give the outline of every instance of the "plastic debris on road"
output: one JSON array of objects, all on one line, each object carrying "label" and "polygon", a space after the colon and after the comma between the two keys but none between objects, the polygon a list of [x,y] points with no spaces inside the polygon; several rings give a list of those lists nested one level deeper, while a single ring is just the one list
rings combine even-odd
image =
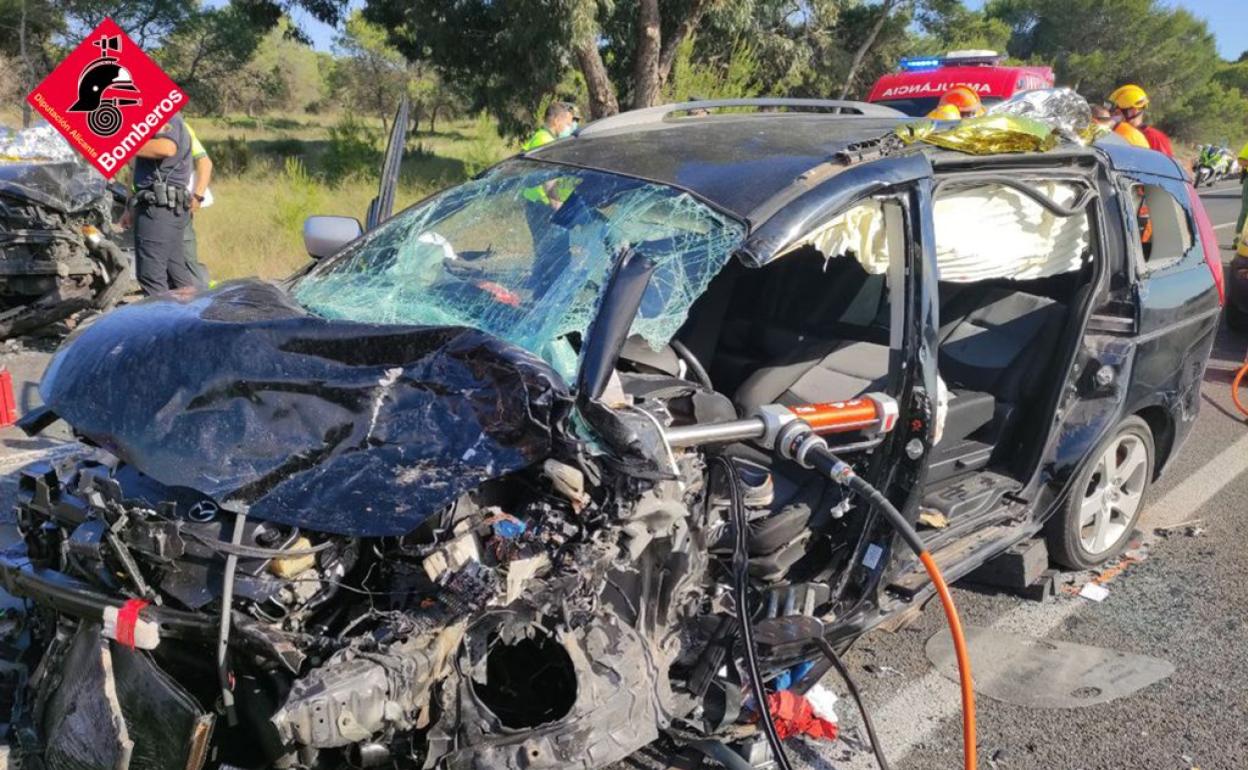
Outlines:
[{"label": "plastic debris on road", "polygon": [[1099,583],[1091,582],[1084,585],[1078,595],[1096,602],[1103,602],[1109,595],[1109,590]]},{"label": "plastic debris on road", "polygon": [[22,161],[27,162],[32,160],[55,161],[78,160],[79,156],[66,140],[49,125],[44,124],[24,129],[16,130],[0,127],[0,162],[10,161]]},{"label": "plastic debris on road", "polygon": [[788,690],[768,694],[768,702],[777,733],[781,739],[802,735],[815,739],[831,741],[836,740],[838,733],[838,727],[836,723],[820,716],[816,713],[813,705],[807,697],[796,694]]},{"label": "plastic debris on road", "polygon": [[805,697],[810,703],[814,713],[818,717],[834,724],[840,723],[835,711],[835,706],[839,699],[835,693],[820,684],[817,684],[807,692]]}]

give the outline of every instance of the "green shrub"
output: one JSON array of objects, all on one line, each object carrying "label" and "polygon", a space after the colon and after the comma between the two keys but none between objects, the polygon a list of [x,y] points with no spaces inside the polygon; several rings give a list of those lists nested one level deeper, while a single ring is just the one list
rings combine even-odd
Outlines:
[{"label": "green shrub", "polygon": [[506,153],[505,148],[497,131],[496,123],[484,112],[477,117],[474,127],[473,136],[462,156],[464,172],[470,179],[492,166],[504,157]]},{"label": "green shrub", "polygon": [[280,157],[304,156],[306,152],[306,148],[305,144],[302,140],[291,137],[284,137],[268,141],[264,149],[267,153]]},{"label": "green shrub", "polygon": [[305,219],[313,214],[324,213],[323,209],[326,201],[327,188],[308,174],[302,161],[295,157],[289,157],[285,160],[281,176],[273,186],[275,203],[272,215],[273,226],[280,232],[301,232]]},{"label": "green shrub", "polygon": [[348,114],[328,130],[329,136],[328,144],[322,163],[326,176],[335,181],[359,176],[374,177],[380,172],[381,152],[378,148],[378,134],[353,115]]},{"label": "green shrub", "polygon": [[230,134],[225,140],[204,143],[213,162],[214,172],[226,175],[239,175],[247,171],[253,161],[251,149],[247,142]]}]

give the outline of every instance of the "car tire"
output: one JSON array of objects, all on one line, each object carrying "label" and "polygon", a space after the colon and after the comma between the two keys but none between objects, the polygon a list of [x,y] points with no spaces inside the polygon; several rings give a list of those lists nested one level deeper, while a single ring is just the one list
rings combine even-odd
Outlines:
[{"label": "car tire", "polygon": [[1050,558],[1063,566],[1079,570],[1091,569],[1119,555],[1129,540],[1143,508],[1144,499],[1151,482],[1155,460],[1155,446],[1151,430],[1144,420],[1133,415],[1124,420],[1107,440],[1099,446],[1072,486],[1068,500],[1048,524],[1047,536]]},{"label": "car tire", "polygon": [[1248,313],[1241,309],[1232,301],[1228,301],[1225,307],[1224,313],[1228,327],[1233,331],[1239,333],[1248,333]]}]

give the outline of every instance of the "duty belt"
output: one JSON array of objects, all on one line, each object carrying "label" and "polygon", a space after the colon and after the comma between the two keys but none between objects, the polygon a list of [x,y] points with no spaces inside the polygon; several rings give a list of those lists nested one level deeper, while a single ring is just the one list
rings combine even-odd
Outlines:
[{"label": "duty belt", "polygon": [[176,211],[190,209],[190,194],[186,187],[160,183],[154,183],[150,186],[137,190],[135,197],[136,204],[166,208]]}]

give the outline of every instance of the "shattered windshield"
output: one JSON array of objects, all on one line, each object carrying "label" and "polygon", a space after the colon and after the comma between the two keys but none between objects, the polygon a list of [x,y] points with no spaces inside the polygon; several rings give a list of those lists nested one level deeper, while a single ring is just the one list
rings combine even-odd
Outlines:
[{"label": "shattered windshield", "polygon": [[329,318],[382,323],[472,327],[502,338],[543,358],[567,379],[576,372],[577,347],[596,313],[601,291],[620,255],[630,248],[645,254],[656,266],[632,329],[656,350],[667,344],[685,319],[689,309],[744,236],[744,228],[678,189],[606,173],[519,160],[502,164],[480,178],[447,191],[394,217],[351,249],[315,267],[292,287],[295,299],[310,311]]}]

